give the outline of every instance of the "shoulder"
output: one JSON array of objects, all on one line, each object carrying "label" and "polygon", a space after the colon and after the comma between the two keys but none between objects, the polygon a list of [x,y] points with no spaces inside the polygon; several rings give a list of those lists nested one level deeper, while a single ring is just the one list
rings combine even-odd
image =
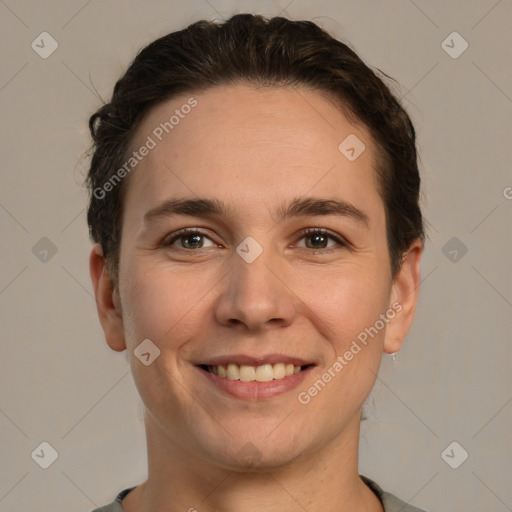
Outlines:
[{"label": "shoulder", "polygon": [[122,490],[116,497],[113,502],[109,504],[93,510],[90,512],[123,512],[122,501],[125,496],[136,487],[132,487]]},{"label": "shoulder", "polygon": [[[375,493],[382,503],[384,508],[384,512],[427,512],[422,509],[409,505],[391,493],[385,491],[375,482],[367,477],[360,475],[361,478],[368,487]],[[112,503],[93,510],[92,512],[123,512],[122,501],[127,494],[136,487],[131,487],[120,492]]]},{"label": "shoulder", "polygon": [[361,478],[366,485],[375,493],[382,503],[385,512],[427,512],[423,510],[408,504],[391,493],[385,491],[375,482],[367,477],[360,475]]}]

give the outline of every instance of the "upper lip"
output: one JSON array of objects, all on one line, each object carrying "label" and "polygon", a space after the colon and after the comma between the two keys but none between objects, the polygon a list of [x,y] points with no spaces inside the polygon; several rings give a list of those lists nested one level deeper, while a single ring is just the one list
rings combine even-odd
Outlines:
[{"label": "upper lip", "polygon": [[282,354],[272,354],[268,354],[255,356],[251,356],[244,354],[237,354],[208,358],[198,364],[212,366],[234,364],[252,366],[259,366],[265,364],[278,364],[276,363],[293,364],[296,366],[304,366],[314,364],[313,362],[300,358]]}]

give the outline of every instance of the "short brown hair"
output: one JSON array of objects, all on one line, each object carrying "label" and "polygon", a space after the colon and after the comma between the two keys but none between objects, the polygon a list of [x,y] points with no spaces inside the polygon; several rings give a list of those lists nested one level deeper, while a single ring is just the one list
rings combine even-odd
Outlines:
[{"label": "short brown hair", "polygon": [[111,100],[90,117],[89,126],[93,141],[92,159],[86,183],[91,194],[87,217],[92,240],[101,244],[109,273],[116,284],[117,279],[121,233],[122,201],[127,180],[103,194],[97,193],[126,161],[130,144],[143,118],[152,108],[178,94],[206,89],[213,86],[246,83],[262,86],[303,86],[327,94],[336,100],[352,119],[362,122],[368,129],[375,143],[379,162],[376,169],[381,196],[385,207],[388,248],[391,262],[391,276],[395,277],[401,265],[403,253],[417,237],[424,241],[423,219],[419,203],[420,178],[418,169],[414,127],[408,115],[381,78],[364,63],[353,50],[310,21],[292,21],[281,17],[267,18],[259,15],[238,14],[222,23],[201,20],[180,31],[173,32],[154,41],[140,51],[124,75],[116,83]]}]

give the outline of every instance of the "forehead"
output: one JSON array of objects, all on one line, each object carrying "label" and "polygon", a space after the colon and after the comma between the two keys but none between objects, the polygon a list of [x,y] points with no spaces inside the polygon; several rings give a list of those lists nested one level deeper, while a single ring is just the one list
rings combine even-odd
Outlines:
[{"label": "forehead", "polygon": [[125,201],[134,215],[141,215],[150,208],[172,196],[218,197],[247,211],[264,207],[266,203],[281,203],[284,196],[342,196],[354,203],[363,204],[381,214],[383,206],[378,195],[374,145],[366,128],[349,120],[335,103],[320,93],[303,88],[257,88],[247,84],[211,88],[200,92],[180,95],[158,105],[150,111],[141,124],[132,143],[132,150],[151,146],[130,177]]}]

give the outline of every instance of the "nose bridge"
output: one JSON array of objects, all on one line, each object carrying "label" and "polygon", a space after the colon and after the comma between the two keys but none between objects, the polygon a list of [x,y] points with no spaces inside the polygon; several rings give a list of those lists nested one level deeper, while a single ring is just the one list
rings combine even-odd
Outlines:
[{"label": "nose bridge", "polygon": [[270,323],[288,324],[291,320],[294,313],[294,303],[292,293],[285,285],[282,280],[284,274],[279,257],[272,249],[270,242],[263,247],[253,237],[248,237],[238,246],[231,263],[231,270],[227,276],[229,283],[219,300],[217,311],[218,321],[224,324],[243,324],[250,329],[259,329]]}]

